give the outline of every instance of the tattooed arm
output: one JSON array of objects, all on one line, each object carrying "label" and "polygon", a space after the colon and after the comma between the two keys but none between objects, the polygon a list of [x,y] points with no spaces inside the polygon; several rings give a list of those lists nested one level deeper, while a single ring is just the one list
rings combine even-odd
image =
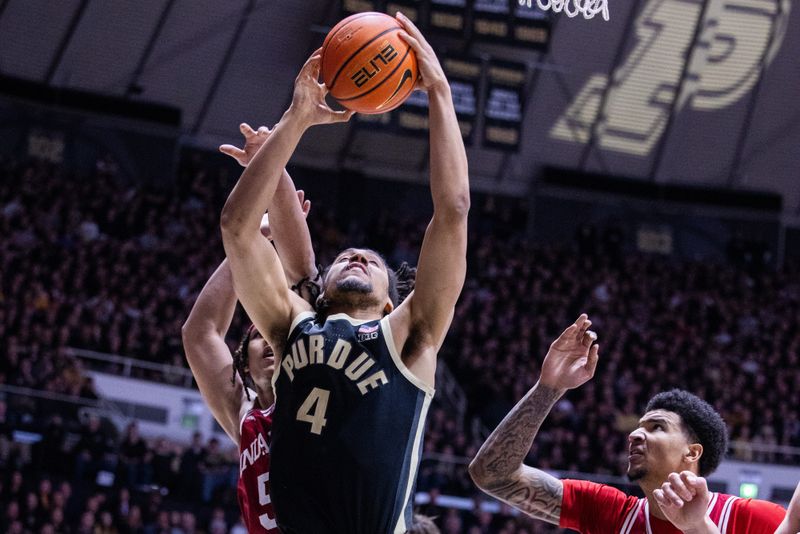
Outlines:
[{"label": "tattooed arm", "polygon": [[469,466],[469,472],[474,482],[487,493],[515,507],[533,517],[555,524],[560,520],[563,489],[561,481],[542,471],[522,464],[542,423],[554,405],[566,390],[577,387],[593,377],[598,358],[598,345],[593,345],[596,335],[588,329],[592,323],[584,313],[553,342],[542,365],[542,374],[538,383],[511,411],[489,437]]}]

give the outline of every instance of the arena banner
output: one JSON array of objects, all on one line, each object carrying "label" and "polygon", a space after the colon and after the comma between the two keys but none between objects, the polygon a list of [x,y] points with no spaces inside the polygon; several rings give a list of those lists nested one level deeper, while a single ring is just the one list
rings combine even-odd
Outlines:
[{"label": "arena banner", "polygon": [[341,0],[341,8],[342,18],[357,13],[370,11],[383,12],[385,2],[382,0]]},{"label": "arena banner", "polygon": [[402,13],[419,27],[424,30],[422,17],[423,13],[423,6],[426,2],[422,0],[388,0],[385,5],[385,13],[394,16],[399,11]]},{"label": "arena banner", "polygon": [[444,35],[448,35],[459,38],[463,38],[468,28],[468,5],[467,0],[430,0],[426,22],[425,29]]},{"label": "arena banner", "polygon": [[399,132],[417,135],[427,135],[429,128],[428,109],[429,105],[427,93],[420,91],[414,91],[409,97],[407,101],[395,111],[395,123]]},{"label": "arena banner", "polygon": [[485,97],[483,143],[487,147],[516,152],[519,148],[523,115],[524,93],[526,78],[526,66],[522,63],[492,60],[487,69],[487,80]]},{"label": "arena banner", "polygon": [[472,21],[471,26],[473,39],[476,41],[485,41],[495,43],[506,44],[510,43],[512,27],[511,22],[511,6],[512,2],[516,4],[516,0],[474,0]]},{"label": "arena banner", "polygon": [[483,68],[482,61],[478,58],[450,55],[445,55],[442,59],[443,68],[449,82],[460,130],[466,145],[474,142],[474,131],[478,113],[479,91]]},{"label": "arena banner", "polygon": [[515,1],[511,20],[510,43],[513,45],[528,48],[542,50],[546,50],[549,44],[550,38],[550,17],[547,12],[542,11],[534,2],[530,8],[526,5],[521,5]]}]

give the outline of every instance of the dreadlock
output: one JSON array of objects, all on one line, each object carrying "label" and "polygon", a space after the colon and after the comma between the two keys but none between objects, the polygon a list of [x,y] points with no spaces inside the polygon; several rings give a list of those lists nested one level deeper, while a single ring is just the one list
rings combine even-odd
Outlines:
[{"label": "dreadlock", "polygon": [[248,347],[252,336],[255,331],[255,326],[251,325],[246,331],[242,338],[238,347],[232,354],[233,363],[232,366],[233,370],[231,379],[231,383],[235,386],[237,373],[241,380],[248,400],[250,401],[249,387],[255,389],[255,385],[253,380],[249,373],[249,363]]}]

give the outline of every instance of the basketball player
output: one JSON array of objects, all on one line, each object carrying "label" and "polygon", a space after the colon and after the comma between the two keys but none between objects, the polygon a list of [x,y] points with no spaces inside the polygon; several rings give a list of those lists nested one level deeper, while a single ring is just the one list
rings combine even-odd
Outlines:
[{"label": "basketball player", "polygon": [[278,254],[257,237],[261,214],[271,207],[280,174],[306,129],[314,125],[347,121],[352,113],[332,111],[325,102],[326,88],[318,82],[320,56],[317,50],[306,63],[296,79],[292,103],[242,175],[222,211],[221,229],[237,293],[249,316],[279,356],[273,381],[276,397],[272,446],[271,489],[279,527],[287,534],[328,533],[367,534],[405,532],[411,522],[412,499],[426,415],[433,394],[437,352],[443,341],[465,278],[469,193],[466,156],[447,80],[432,49],[416,27],[401,15],[397,18],[406,30],[401,34],[416,52],[421,76],[419,88],[428,92],[430,107],[430,186],[435,211],[422,242],[414,291],[401,303],[396,290],[395,276],[380,255],[370,250],[353,247],[342,252],[325,272],[316,314],[310,305],[288,290]]},{"label": "basketball player", "polygon": [[727,448],[727,430],[721,417],[710,405],[688,392],[677,390],[659,394],[651,399],[637,429],[628,435],[629,451],[628,477],[639,484],[647,498],[637,499],[611,487],[586,481],[561,480],[522,463],[540,426],[550,410],[566,391],[580,386],[593,376],[598,360],[598,346],[587,315],[581,315],[551,346],[544,360],[539,381],[506,417],[484,443],[469,468],[473,481],[486,492],[536,518],[587,534],[671,534],[675,533],[772,534],[784,516],[784,510],[776,504],[709,492],[704,477],[716,469]]},{"label": "basketball player", "polygon": [[[224,260],[203,288],[183,328],[183,339],[186,356],[201,392],[218,423],[240,448],[240,476],[237,489],[242,517],[249,533],[279,534],[269,494],[269,480],[273,395],[271,380],[274,369],[274,357],[266,342],[255,328],[250,327],[245,334],[237,351],[231,354],[225,341],[225,335],[230,325],[237,300],[228,261]],[[271,211],[273,224],[271,229],[266,215],[261,226],[262,241],[274,235],[286,267],[286,279],[296,281],[314,279],[317,275],[310,238],[304,219],[310,208],[310,202],[304,199],[302,191],[295,192],[291,177],[283,172],[276,193],[276,201]],[[220,149],[245,166],[268,136],[269,130],[263,127],[257,132],[243,123],[240,128],[245,138],[245,147],[241,149],[224,144]],[[301,284],[304,291],[312,288],[307,284]],[[251,400],[250,390],[257,395]]]}]

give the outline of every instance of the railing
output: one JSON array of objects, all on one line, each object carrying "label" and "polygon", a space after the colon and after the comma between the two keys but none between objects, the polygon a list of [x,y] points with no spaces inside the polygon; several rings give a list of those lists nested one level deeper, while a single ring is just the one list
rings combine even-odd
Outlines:
[{"label": "railing", "polygon": [[436,382],[437,398],[448,406],[456,416],[457,425],[459,431],[463,431],[463,423],[466,415],[467,403],[466,395],[452,372],[442,358],[437,361]]},{"label": "railing", "polygon": [[114,369],[114,374],[126,377],[135,377],[133,371],[139,369],[156,373],[165,378],[168,383],[189,388],[193,387],[194,379],[190,370],[186,368],[167,364],[161,364],[118,355],[111,354],[76,348],[68,347],[66,353],[83,361],[89,369],[107,372],[109,367]]}]

